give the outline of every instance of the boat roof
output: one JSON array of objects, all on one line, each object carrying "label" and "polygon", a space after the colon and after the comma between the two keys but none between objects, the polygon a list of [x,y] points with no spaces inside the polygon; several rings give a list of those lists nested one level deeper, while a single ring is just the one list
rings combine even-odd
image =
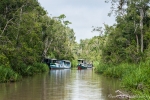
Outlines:
[{"label": "boat roof", "polygon": [[54,58],[52,59],[50,60],[58,60]]},{"label": "boat roof", "polygon": [[70,62],[69,60],[68,60],[63,60],[61,61]]},{"label": "boat roof", "polygon": [[78,59],[78,61],[81,60],[83,61],[85,59]]}]

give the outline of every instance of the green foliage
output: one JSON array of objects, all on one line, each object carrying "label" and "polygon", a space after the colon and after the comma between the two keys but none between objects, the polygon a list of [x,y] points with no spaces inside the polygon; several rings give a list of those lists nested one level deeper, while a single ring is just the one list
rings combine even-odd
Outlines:
[{"label": "green foliage", "polygon": [[[137,67],[133,70],[130,70],[130,74],[128,74],[124,75],[122,82],[122,83],[126,88],[130,89],[134,89],[142,92],[145,91],[149,91],[150,93],[149,89],[150,89],[149,83],[150,84],[149,78],[150,76],[150,70],[149,65],[150,67],[150,61],[145,61],[147,62],[140,63],[138,67],[138,65],[134,66]],[[138,86],[141,85],[141,87]]]},{"label": "green foliage", "polygon": [[7,57],[2,53],[1,55],[0,53],[0,67],[2,65],[8,67],[10,67],[9,61]]},{"label": "green foliage", "polygon": [[0,82],[10,82],[17,81],[21,79],[21,76],[15,72],[10,68],[4,66],[0,66]]},{"label": "green foliage", "polygon": [[103,46],[104,40],[103,42],[104,37],[98,36],[96,36],[91,39],[89,39],[81,40],[79,46],[77,47],[78,51],[77,52],[78,58],[82,58],[90,61],[97,61],[101,59],[102,50],[101,49]]},{"label": "green foliage", "polygon": [[33,66],[27,66],[27,65],[22,63],[21,65],[20,63],[19,73],[23,76],[29,76],[33,75],[33,74],[31,70],[31,67]]},{"label": "green foliage", "polygon": [[36,74],[44,72],[46,72],[50,69],[49,68],[46,64],[42,63],[35,63],[32,65],[27,65],[22,63],[21,65],[20,63],[19,73],[23,76],[34,76],[32,75]]},{"label": "green foliage", "polygon": [[35,70],[35,74],[36,73],[49,71],[49,68],[46,64],[42,63],[34,63],[33,66],[33,68],[37,69]]},{"label": "green foliage", "polygon": [[146,60],[150,60],[150,45],[149,43],[147,50],[146,48],[145,55],[146,57],[145,58]]},{"label": "green foliage", "polygon": [[[104,62],[114,63],[118,64],[119,63],[128,62],[133,63],[137,63],[143,60],[144,57],[145,59],[144,55],[143,55],[148,47],[149,43],[149,34],[148,36],[149,30],[149,23],[148,21],[150,17],[149,16],[148,17],[149,13],[145,13],[149,11],[148,6],[149,2],[148,0],[140,1],[136,0],[124,2],[120,3],[120,0],[116,1],[114,1],[112,0],[111,4],[118,6],[119,12],[118,10],[114,10],[114,8],[112,8],[112,11],[116,11],[116,19],[117,23],[113,26],[115,27],[105,25],[105,29],[104,34],[108,35],[105,43],[106,43],[102,50],[102,57]],[[141,12],[141,8],[142,9],[144,14],[144,19],[140,18],[142,17]],[[120,15],[122,11],[124,11],[126,12],[122,15]],[[126,8],[122,8],[125,4],[126,6]],[[119,3],[119,5],[116,4]],[[143,26],[143,27],[141,26],[142,24]],[[139,8],[140,7],[140,10]]]},{"label": "green foliage", "polygon": [[138,64],[134,64],[124,63],[117,65],[112,65],[112,64],[110,65],[102,63],[97,66],[96,65],[95,71],[98,73],[102,73],[103,75],[111,77],[120,79],[122,84],[122,87],[127,90],[133,92],[131,93],[136,93],[136,95],[141,95],[142,97],[141,92],[147,93],[149,94],[150,90],[149,92],[150,86],[149,87],[150,81],[149,79],[150,75],[150,67],[149,69],[150,64],[150,60],[145,61],[147,62],[142,62]]},{"label": "green foliage", "polygon": [[[92,30],[100,33],[100,36],[94,37],[90,39],[81,40],[78,48],[79,50],[77,55],[81,58],[85,58],[96,61],[100,61],[98,62],[100,63],[94,62],[95,71],[99,73],[102,73],[103,75],[121,79],[122,81],[122,85],[132,91],[132,92],[144,96],[146,95],[141,93],[146,93],[148,96],[150,92],[149,90],[150,88],[149,82],[150,68],[149,69],[150,63],[149,64],[150,56],[150,26],[149,22],[150,18],[150,14],[149,5],[150,1],[148,0],[109,0],[112,4],[112,9],[111,7],[112,12],[115,12],[116,16],[116,22],[113,26],[109,26],[105,24],[104,25],[104,29],[101,28],[103,27],[97,27]],[[140,85],[143,88],[139,88]]]},{"label": "green foliage", "polygon": [[78,63],[76,59],[71,61],[71,66],[72,68],[77,66]]},{"label": "green foliage", "polygon": [[98,67],[102,65],[100,65],[101,63],[97,61],[94,61],[93,64],[94,67],[98,68]]},{"label": "green foliage", "polygon": [[12,0],[1,0],[0,5],[0,59],[0,66],[3,65],[9,67],[17,73],[23,76],[30,76],[36,74],[34,73],[39,73],[44,72],[48,69],[47,66],[36,62],[42,62],[45,57],[54,57],[58,59],[64,59],[73,60],[75,55],[73,53],[73,47],[75,43],[75,38],[73,29],[71,29],[67,26],[72,23],[68,21],[63,20],[67,17],[63,14],[58,17],[54,18],[50,18],[50,17],[45,14],[47,14],[45,10],[41,7],[37,0],[27,0],[29,1],[23,0],[18,1]]},{"label": "green foliage", "polygon": [[109,64],[101,63],[103,62],[97,63],[98,62],[94,63],[95,71],[95,72],[103,74],[110,66]]}]

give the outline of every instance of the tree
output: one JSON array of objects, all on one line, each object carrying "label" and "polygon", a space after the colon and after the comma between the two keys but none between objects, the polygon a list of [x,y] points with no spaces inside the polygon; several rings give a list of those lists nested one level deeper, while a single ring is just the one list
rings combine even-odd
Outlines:
[{"label": "tree", "polygon": [[[143,34],[144,36],[143,29],[143,24],[147,24],[145,23],[144,22],[144,17],[147,17],[145,15],[148,9],[148,6],[149,0],[141,0],[139,1],[132,1],[131,0],[130,5],[135,5],[135,8],[139,11],[140,15],[139,13],[140,18],[139,25],[140,23],[141,37],[141,53],[143,53],[144,47],[144,42],[143,44],[144,40],[143,38],[144,38]],[[136,26],[135,29],[136,31]],[[128,3],[128,5],[129,5],[129,4]]]}]

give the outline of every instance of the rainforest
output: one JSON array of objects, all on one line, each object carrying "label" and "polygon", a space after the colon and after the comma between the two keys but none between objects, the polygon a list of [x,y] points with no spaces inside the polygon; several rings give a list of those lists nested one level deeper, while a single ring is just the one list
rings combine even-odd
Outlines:
[{"label": "rainforest", "polygon": [[81,42],[77,44],[74,30],[69,27],[70,21],[66,20],[66,16],[62,14],[56,17],[50,17],[45,9],[39,4],[37,0],[1,0],[0,3],[0,82],[11,82],[18,81],[22,80],[25,76],[32,76],[38,73],[49,71],[49,69],[45,63],[43,63],[45,57],[50,57],[48,58],[67,59],[72,62],[72,67],[76,67],[77,63],[77,59],[81,58],[89,60],[93,62],[94,67],[94,71],[108,77],[116,78],[120,80],[122,86],[125,90],[134,94],[142,95],[149,99],[148,95],[150,95],[150,79],[149,81],[150,73],[150,11],[149,7],[150,0],[107,0],[104,2],[111,2],[112,6],[108,15],[110,16],[114,15],[116,18],[116,23],[111,26],[104,24],[103,28],[100,26],[93,27],[93,32],[99,32],[100,35],[94,37],[90,39],[84,39],[79,41]]}]

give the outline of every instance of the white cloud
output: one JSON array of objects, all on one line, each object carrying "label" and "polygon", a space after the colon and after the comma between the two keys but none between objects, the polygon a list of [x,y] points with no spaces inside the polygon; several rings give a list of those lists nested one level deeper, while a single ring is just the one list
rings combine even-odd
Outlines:
[{"label": "white cloud", "polygon": [[103,22],[104,23],[111,25],[114,23],[115,23],[114,18],[115,17],[109,17],[107,16],[110,10],[110,4],[106,4],[104,1],[104,0],[69,0],[37,0],[42,4],[40,5],[46,9],[49,14],[52,14],[52,16],[58,16],[61,14],[65,14],[66,16],[66,20],[68,20],[73,23],[70,25],[69,26],[74,29],[75,34],[76,38],[76,41],[79,42],[80,40],[81,39],[90,38],[96,35],[99,35],[99,33],[97,32],[92,33],[92,26],[103,26]]}]

